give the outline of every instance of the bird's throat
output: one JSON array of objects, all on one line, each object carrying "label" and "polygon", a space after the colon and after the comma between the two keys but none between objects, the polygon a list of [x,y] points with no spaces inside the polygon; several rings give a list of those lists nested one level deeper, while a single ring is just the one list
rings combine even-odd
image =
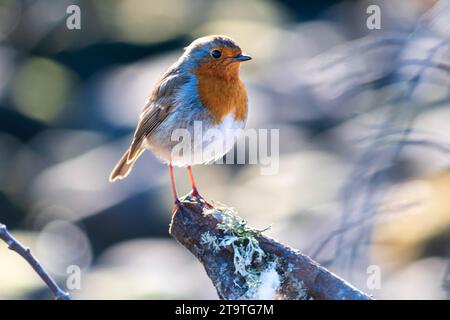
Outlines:
[{"label": "bird's throat", "polygon": [[198,83],[198,89],[199,97],[204,107],[209,110],[214,119],[214,123],[218,124],[231,112],[233,112],[235,120],[245,120],[247,113],[247,94],[244,86],[238,75],[235,77],[226,77],[216,76],[209,73],[203,73],[199,72],[197,75]]}]

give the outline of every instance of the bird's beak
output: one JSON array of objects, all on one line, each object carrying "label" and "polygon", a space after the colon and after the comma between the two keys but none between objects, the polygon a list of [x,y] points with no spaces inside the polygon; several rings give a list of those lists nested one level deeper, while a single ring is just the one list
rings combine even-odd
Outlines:
[{"label": "bird's beak", "polygon": [[251,60],[252,58],[251,56],[243,54],[240,54],[233,58],[234,60],[235,61],[241,62]]}]

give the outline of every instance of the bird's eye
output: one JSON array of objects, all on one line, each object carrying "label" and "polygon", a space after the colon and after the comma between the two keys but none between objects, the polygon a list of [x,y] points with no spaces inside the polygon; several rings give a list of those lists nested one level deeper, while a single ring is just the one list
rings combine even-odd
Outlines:
[{"label": "bird's eye", "polygon": [[221,52],[218,50],[212,50],[210,54],[211,54],[212,57],[216,58],[220,58],[221,56]]}]

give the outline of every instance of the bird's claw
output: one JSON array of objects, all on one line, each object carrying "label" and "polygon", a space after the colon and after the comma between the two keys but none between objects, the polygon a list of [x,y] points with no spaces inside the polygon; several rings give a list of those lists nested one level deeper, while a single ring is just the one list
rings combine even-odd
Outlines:
[{"label": "bird's claw", "polygon": [[172,213],[174,213],[179,209],[181,208],[181,202],[178,198],[174,201],[174,205],[173,208]]},{"label": "bird's claw", "polygon": [[192,190],[190,194],[188,196],[189,201],[190,199],[194,198],[195,202],[205,205],[207,208],[212,209],[213,207],[213,205],[212,205],[199,194],[197,190]]}]

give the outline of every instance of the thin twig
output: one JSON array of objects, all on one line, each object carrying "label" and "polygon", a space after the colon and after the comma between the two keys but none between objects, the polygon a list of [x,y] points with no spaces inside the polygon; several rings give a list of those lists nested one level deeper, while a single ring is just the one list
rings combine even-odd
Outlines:
[{"label": "thin twig", "polygon": [[48,273],[45,270],[39,262],[33,255],[30,250],[30,249],[24,246],[16,239],[10,234],[6,226],[0,223],[0,239],[4,241],[8,246],[10,250],[14,251],[24,258],[49,288],[52,292],[57,300],[71,300],[70,294],[61,289]]}]

